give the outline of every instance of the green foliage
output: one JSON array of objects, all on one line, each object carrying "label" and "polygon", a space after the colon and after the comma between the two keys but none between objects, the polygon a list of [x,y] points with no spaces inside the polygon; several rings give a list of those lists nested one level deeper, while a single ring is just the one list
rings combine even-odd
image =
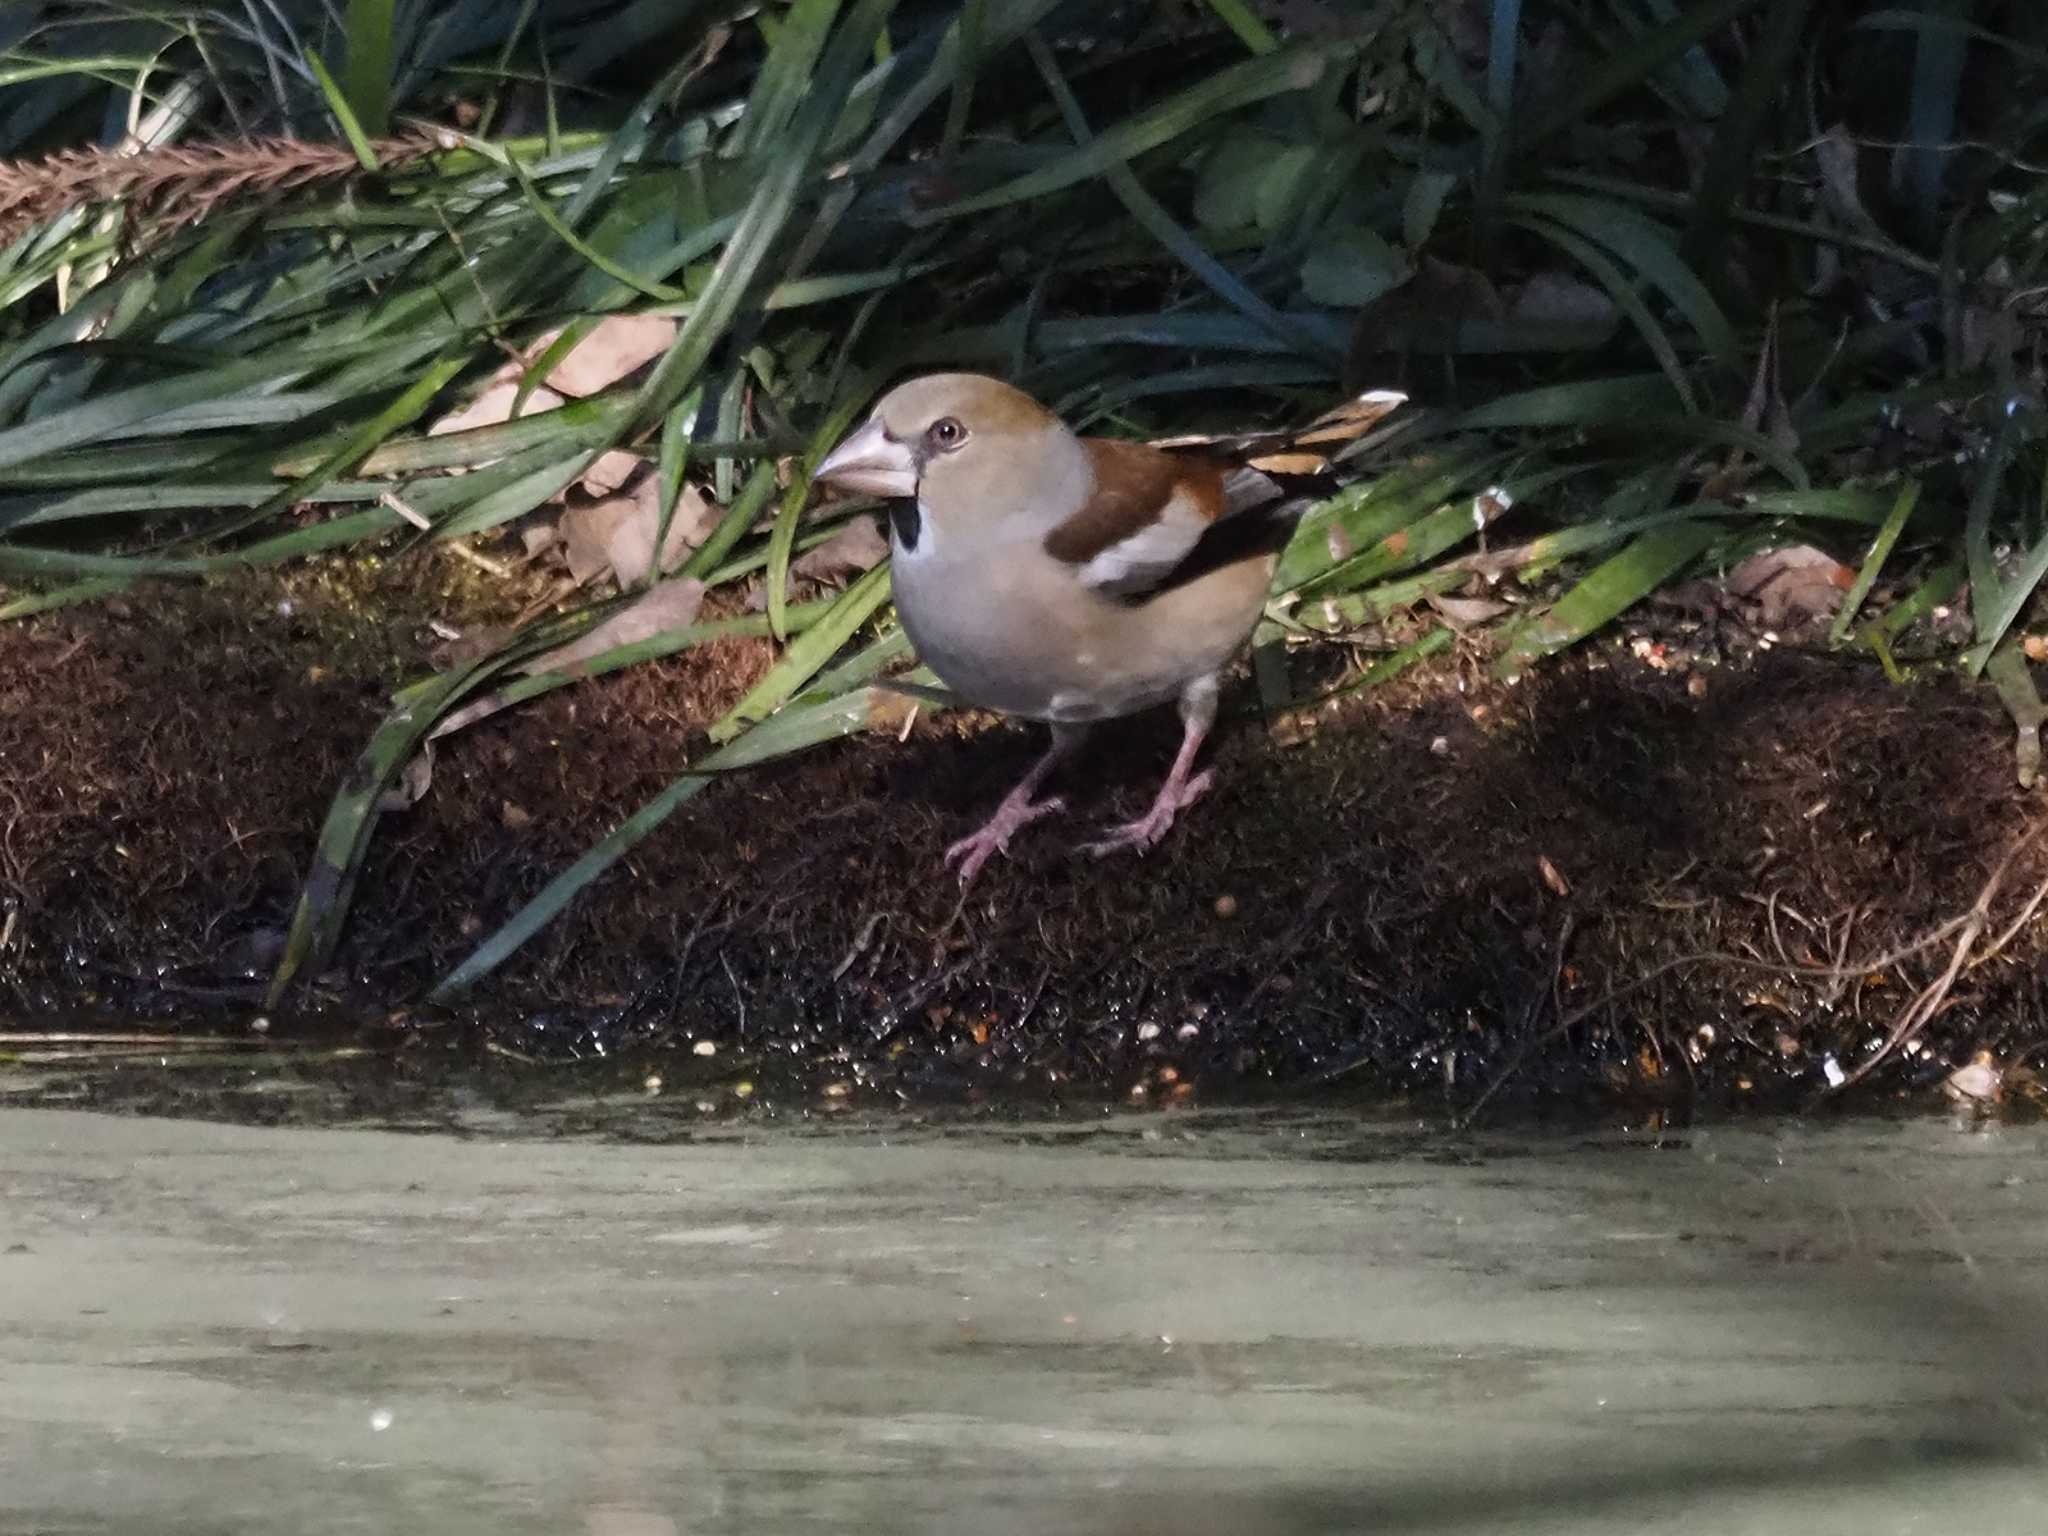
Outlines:
[{"label": "green foliage", "polygon": [[[281,0],[203,19],[137,11],[89,28],[52,3],[0,19],[0,155],[100,147],[57,175],[0,169],[0,462],[0,617],[100,597],[144,576],[189,576],[397,538],[488,538],[544,511],[612,446],[658,455],[663,531],[690,482],[726,505],[681,573],[715,583],[767,578],[766,614],[689,624],[560,672],[514,677],[518,664],[599,621],[602,603],[535,621],[495,654],[407,690],[333,805],[279,985],[331,957],[384,791],[432,731],[489,685],[505,703],[745,627],[783,646],[778,664],[713,732],[717,750],[496,934],[446,985],[474,981],[719,772],[861,728],[880,667],[899,652],[881,569],[824,604],[789,600],[790,565],[827,532],[807,502],[808,469],[881,381],[916,366],[997,368],[1095,430],[1176,432],[1302,419],[1358,388],[1403,387],[1414,403],[1355,454],[1282,560],[1274,634],[1370,641],[1376,681],[1449,643],[1428,601],[1483,577],[1509,602],[1499,665],[1510,673],[1595,632],[1666,580],[1774,543],[1814,542],[1861,568],[1835,637],[1892,655],[1907,622],[1969,580],[1976,649],[2011,689],[2012,638],[2048,567],[2048,480],[2035,408],[2048,196],[2031,169],[2048,151],[2048,23],[1988,0],[1912,8],[1716,0],[1499,0],[1470,12],[1366,0],[1097,7],[1043,0],[465,1],[433,7]],[[521,350],[520,408],[603,317],[626,312],[675,319],[675,340],[641,372],[556,408],[432,437],[423,430]],[[224,144],[205,165],[151,150]],[[308,142],[249,149],[253,133]]]}]

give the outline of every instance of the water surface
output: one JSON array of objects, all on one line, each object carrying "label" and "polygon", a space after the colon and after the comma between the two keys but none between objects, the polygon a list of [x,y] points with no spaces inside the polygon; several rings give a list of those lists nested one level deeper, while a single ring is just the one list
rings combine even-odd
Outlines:
[{"label": "water surface", "polygon": [[667,1144],[513,1138],[483,1119],[462,1135],[261,1128],[14,1108],[0,1119],[0,1531],[129,1533],[580,1532],[625,1536],[720,1532],[1387,1533],[2036,1533],[2048,1528],[2048,1138],[2034,1128],[1960,1126],[1945,1119],[1469,1138],[1341,1115],[1185,1114],[1035,1125],[842,1123],[819,1133],[733,1128]]}]

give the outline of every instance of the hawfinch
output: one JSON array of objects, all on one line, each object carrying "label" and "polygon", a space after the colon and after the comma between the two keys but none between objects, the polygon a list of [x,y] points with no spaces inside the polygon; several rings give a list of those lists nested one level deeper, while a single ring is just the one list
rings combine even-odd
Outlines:
[{"label": "hawfinch", "polygon": [[[990,376],[946,372],[913,379],[885,394],[867,420],[820,463],[815,477],[842,488],[890,499],[893,590],[898,615],[918,653],[950,690],[976,706],[1049,724],[1053,742],[981,829],[947,849],[964,886],[1026,824],[1061,809],[1061,800],[1033,798],[1055,767],[1075,750],[1091,724],[1177,699],[1185,735],[1169,773],[1148,813],[1087,847],[1092,853],[1151,848],[1212,783],[1211,772],[1194,773],[1195,758],[1217,714],[1220,672],[1245,642],[1260,615],[1278,551],[1291,528],[1280,487],[1268,474],[1216,454],[1217,439],[1187,440],[1205,452],[1078,436],[1031,397]],[[1341,436],[1354,436],[1402,402],[1399,394],[1375,393],[1344,409]],[[1276,433],[1235,441],[1271,449]]]}]

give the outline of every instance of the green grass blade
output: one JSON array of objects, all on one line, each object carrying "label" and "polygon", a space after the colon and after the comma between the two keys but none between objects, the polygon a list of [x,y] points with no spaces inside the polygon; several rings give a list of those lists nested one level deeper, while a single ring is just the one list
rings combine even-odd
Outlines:
[{"label": "green grass blade", "polygon": [[780,642],[789,635],[786,617],[789,566],[802,511],[809,498],[814,470],[841,438],[873,394],[874,380],[864,380],[848,393],[822,423],[795,468],[771,532],[766,563],[766,601],[772,635]]},{"label": "green grass blade", "polygon": [[[1309,331],[1291,325],[1284,316],[1213,255],[1148,192],[1125,163],[1107,165],[1103,174],[1109,186],[1134,219],[1217,295],[1288,346],[1335,363],[1341,361],[1341,352]],[[1026,46],[1060,109],[1077,144],[1085,148],[1092,140],[1090,128],[1050,49],[1035,31],[1026,34]]]},{"label": "green grass blade", "polygon": [[365,134],[373,138],[389,132],[390,114],[391,62],[393,40],[394,0],[348,0],[347,25],[346,96],[355,119]]},{"label": "green grass blade", "polygon": [[1207,0],[1210,9],[1254,55],[1264,55],[1275,51],[1280,45],[1273,34],[1243,0]]},{"label": "green grass blade", "polygon": [[792,706],[721,748],[678,779],[550,882],[448,975],[431,993],[435,1001],[446,1001],[481,980],[558,915],[581,892],[703,790],[713,777],[777,759],[867,729],[878,708],[891,702],[889,694],[877,687],[867,687],[822,703]]},{"label": "green grass blade", "polygon": [[1328,42],[1314,45],[1295,45],[1237,64],[1125,120],[1049,164],[978,195],[961,199],[913,219],[913,223],[948,220],[1023,203],[1090,179],[1183,136],[1217,118],[1277,96],[1312,88],[1328,68],[1339,66],[1356,54],[1356,43]]},{"label": "green grass blade", "polygon": [[1764,0],[1699,0],[1669,23],[1650,31],[1599,60],[1573,88],[1540,114],[1518,138],[1525,151],[1580,123],[1610,101],[1644,82],[1697,44],[1759,6]]},{"label": "green grass blade", "polygon": [[1550,220],[1522,216],[1512,221],[1557,245],[1594,276],[1633,323],[1661,367],[1688,414],[1697,413],[1698,406],[1691,385],[1667,332],[1638,294],[1633,284],[1596,246]]},{"label": "green grass blade", "polygon": [[1636,211],[1609,200],[1566,194],[1523,194],[1508,200],[1512,210],[1551,219],[1602,245],[1663,292],[1688,321],[1703,347],[1723,365],[1734,369],[1738,358],[1732,326],[1704,282],[1685,264],[1668,229]]},{"label": "green grass blade", "polygon": [[1496,675],[1509,680],[1520,675],[1532,661],[1578,642],[1639,601],[1697,558],[1719,536],[1715,527],[1706,520],[1686,520],[1654,528],[1637,536],[1626,548],[1591,571],[1544,614],[1521,626],[1495,665]]},{"label": "green grass blade", "polygon": [[698,378],[714,347],[723,339],[764,269],[796,207],[800,191],[813,175],[818,155],[895,0],[859,0],[826,47],[806,97],[772,154],[766,154],[758,182],[708,282],[670,348],[639,391],[634,408],[634,429],[652,429]]},{"label": "green grass blade", "polygon": [[825,616],[795,638],[769,672],[723,717],[710,728],[709,734],[714,743],[731,740],[751,724],[769,718],[808,683],[847,640],[890,599],[889,563],[885,560],[852,582]]},{"label": "green grass blade", "polygon": [[1918,502],[1921,488],[1917,481],[1908,480],[1901,488],[1892,508],[1878,532],[1862,564],[1831,625],[1829,636],[1830,642],[1838,645],[1846,638],[1855,615],[1862,607]]},{"label": "green grass blade", "polygon": [[374,147],[341,88],[316,52],[307,51],[303,59],[313,74],[337,123],[363,170],[374,173],[382,168]]},{"label": "green grass blade", "polygon": [[381,724],[331,804],[268,993],[268,1006],[276,1007],[297,977],[323,970],[337,947],[378,814],[378,803],[442,717],[459,702],[517,660],[588,629],[601,616],[593,609],[572,619],[536,626],[516,643],[441,676],[411,696]]},{"label": "green grass blade", "polygon": [[1680,403],[1669,391],[1669,379],[1659,372],[1606,379],[1587,380],[1533,388],[1503,396],[1462,413],[1447,425],[1456,430],[1582,428],[1629,422],[1667,402],[1675,406]]},{"label": "green grass blade", "polygon": [[773,462],[764,462],[757,467],[706,540],[679,569],[678,575],[704,579],[717,568],[738,542],[755,524],[777,487],[777,471]]}]

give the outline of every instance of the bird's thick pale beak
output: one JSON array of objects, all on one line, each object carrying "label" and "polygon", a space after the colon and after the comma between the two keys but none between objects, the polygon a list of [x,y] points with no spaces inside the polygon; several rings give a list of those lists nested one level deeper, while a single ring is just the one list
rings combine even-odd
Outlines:
[{"label": "bird's thick pale beak", "polygon": [[916,496],[918,472],[910,447],[891,438],[879,416],[873,417],[839,445],[819,464],[813,478],[828,481],[850,490],[888,498],[908,498]]}]

